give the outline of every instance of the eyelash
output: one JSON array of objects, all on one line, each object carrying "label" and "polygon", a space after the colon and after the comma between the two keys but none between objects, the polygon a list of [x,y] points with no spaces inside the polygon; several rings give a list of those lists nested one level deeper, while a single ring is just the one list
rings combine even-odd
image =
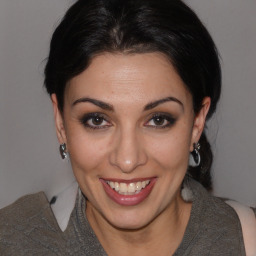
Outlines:
[{"label": "eyelash", "polygon": [[[80,123],[86,127],[87,128],[94,130],[99,129],[103,129],[112,126],[112,125],[108,119],[104,114],[100,113],[91,113],[87,114],[80,119]],[[162,129],[167,128],[175,124],[176,120],[172,115],[164,113],[155,113],[144,125],[147,127],[158,129]],[[148,124],[152,121],[155,122],[157,118],[160,119],[158,118],[163,119],[159,121],[163,121],[164,125],[162,124],[158,124],[150,125]],[[96,118],[100,118],[101,123],[97,125],[98,124],[88,123],[91,121],[92,123],[94,119],[94,122]],[[103,125],[101,124],[105,122],[108,124]]]},{"label": "eyelash", "polygon": [[[81,124],[85,126],[87,128],[95,130],[98,129],[103,129],[111,126],[110,122],[108,120],[105,115],[104,115],[100,113],[90,113],[88,114],[87,114],[80,119]],[[107,124],[106,125],[98,124],[100,125],[94,124],[89,124],[89,121],[92,121],[92,123],[94,119],[94,122],[96,118],[99,118],[104,122],[102,123],[107,122]]]},{"label": "eyelash", "polygon": [[[162,129],[167,128],[175,124],[176,120],[172,115],[164,113],[155,113],[145,125],[146,126],[147,126],[151,128]],[[156,121],[157,118],[161,118],[163,122],[167,122],[166,124],[162,125],[163,124],[157,125],[158,124],[152,125],[148,125],[148,123],[154,120]]]}]

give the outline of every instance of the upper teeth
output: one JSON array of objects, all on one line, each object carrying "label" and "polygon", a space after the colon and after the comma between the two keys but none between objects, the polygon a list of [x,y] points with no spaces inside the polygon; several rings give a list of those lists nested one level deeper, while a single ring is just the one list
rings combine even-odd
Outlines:
[{"label": "upper teeth", "polygon": [[144,180],[146,181],[141,181],[133,183],[120,183],[111,181],[107,181],[107,185],[108,183],[110,187],[116,191],[121,194],[131,194],[140,192],[141,190],[147,186],[150,182],[150,180]]}]

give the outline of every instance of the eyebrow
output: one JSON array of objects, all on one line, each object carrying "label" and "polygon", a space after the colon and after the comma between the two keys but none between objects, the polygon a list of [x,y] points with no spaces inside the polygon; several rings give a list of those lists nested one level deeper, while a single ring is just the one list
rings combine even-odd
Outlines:
[{"label": "eyebrow", "polygon": [[182,108],[184,112],[184,106],[182,102],[176,98],[174,97],[167,97],[162,99],[161,99],[150,103],[145,106],[144,111],[146,111],[154,108],[161,104],[166,103],[164,102],[168,102],[170,101],[178,103]]},{"label": "eyebrow", "polygon": [[76,100],[72,103],[72,106],[74,106],[80,103],[84,103],[89,102],[105,110],[112,111],[114,111],[114,107],[110,104],[103,102],[99,100],[86,97],[83,97],[85,98],[81,98]]},{"label": "eyebrow", "polygon": [[[72,106],[74,106],[80,103],[84,103],[89,102],[105,110],[107,110],[113,112],[114,110],[114,109],[113,105],[109,104],[99,100],[90,98],[88,97],[83,97],[85,98],[80,98],[76,100],[72,103]],[[182,108],[184,111],[184,106],[182,102],[176,98],[174,97],[167,97],[156,101],[154,101],[148,104],[144,107],[144,111],[150,110],[156,107],[161,104],[165,103],[166,102],[175,102],[179,104]]]}]

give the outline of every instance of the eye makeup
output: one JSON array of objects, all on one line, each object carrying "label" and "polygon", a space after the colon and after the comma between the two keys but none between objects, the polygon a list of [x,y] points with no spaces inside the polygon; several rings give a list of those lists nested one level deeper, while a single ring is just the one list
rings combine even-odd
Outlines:
[{"label": "eye makeup", "polygon": [[146,127],[160,129],[168,128],[172,126],[176,123],[177,119],[173,117],[174,116],[169,113],[154,113],[146,123],[144,124]]},{"label": "eye makeup", "polygon": [[[104,129],[108,128],[112,126],[112,124],[109,117],[106,115],[102,113],[98,112],[90,112],[92,113],[88,113],[84,114],[80,119],[79,117],[79,122],[86,128],[94,130],[100,129]],[[172,114],[164,112],[155,112],[157,113],[153,113],[148,117],[146,122],[144,122],[143,126],[147,128],[162,129],[169,128],[175,124],[177,120],[177,118],[172,115]]]},{"label": "eye makeup", "polygon": [[108,118],[104,114],[97,112],[92,112],[94,113],[89,113],[82,116],[79,120],[82,125],[86,128],[93,129],[93,130],[100,129],[108,128],[108,127],[112,126]]}]

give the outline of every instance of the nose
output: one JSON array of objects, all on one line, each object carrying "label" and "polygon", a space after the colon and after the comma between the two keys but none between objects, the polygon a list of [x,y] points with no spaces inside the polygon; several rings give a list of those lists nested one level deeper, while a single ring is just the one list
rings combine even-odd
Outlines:
[{"label": "nose", "polygon": [[140,137],[141,136],[135,132],[137,131],[128,130],[130,131],[126,130],[124,131],[120,131],[116,136],[113,142],[114,144],[113,149],[111,152],[110,157],[110,161],[111,165],[118,167],[123,173],[130,173],[132,172],[138,167],[146,164],[147,160],[147,156],[145,151],[143,148],[143,143]]}]

